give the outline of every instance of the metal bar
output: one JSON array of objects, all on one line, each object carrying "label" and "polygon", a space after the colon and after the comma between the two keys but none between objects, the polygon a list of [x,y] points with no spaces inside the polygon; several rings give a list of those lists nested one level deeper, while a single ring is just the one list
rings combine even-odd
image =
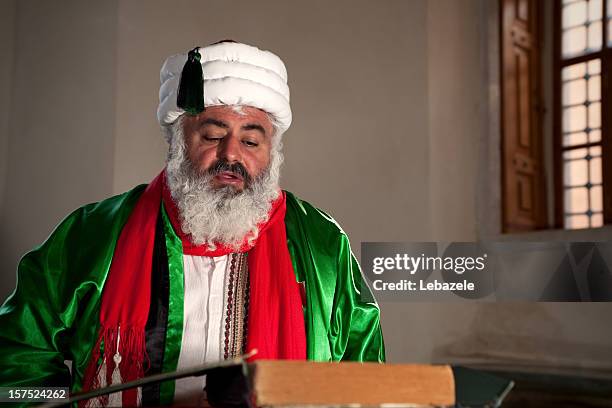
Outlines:
[{"label": "metal bar", "polygon": [[564,68],[568,66],[584,62],[587,62],[598,58],[602,58],[603,51],[599,50],[601,51],[597,51],[565,59],[561,58],[560,63],[560,68]]},{"label": "metal bar", "polygon": [[[562,135],[561,82],[562,59],[561,40],[561,20],[562,0],[556,0],[553,5],[553,90],[553,163],[554,169],[553,173],[554,187],[554,227],[559,228],[564,228],[564,197],[563,182]],[[566,64],[571,66],[571,63]]]},{"label": "metal bar", "polygon": [[567,146],[562,146],[561,149],[562,152],[584,148],[602,146],[602,142],[591,142],[582,144],[577,145]]},{"label": "metal bar", "polygon": [[[574,134],[583,133],[587,132],[586,128],[582,128],[584,129],[574,131],[562,132],[562,136],[566,136]],[[601,128],[599,127],[595,127],[593,128],[589,128],[588,127],[589,131],[594,131],[601,130]]]},{"label": "metal bar", "polygon": [[602,96],[601,115],[602,137],[602,173],[603,217],[603,224],[612,224],[612,173],[612,142],[609,140],[612,135],[612,124],[610,120],[610,113],[612,109],[612,88],[610,82],[610,75],[612,52],[608,45],[609,43],[608,38],[610,34],[609,29],[609,17],[607,12],[610,5],[610,0],[602,0],[602,18],[604,26],[602,30],[602,40],[601,81],[601,92]]}]

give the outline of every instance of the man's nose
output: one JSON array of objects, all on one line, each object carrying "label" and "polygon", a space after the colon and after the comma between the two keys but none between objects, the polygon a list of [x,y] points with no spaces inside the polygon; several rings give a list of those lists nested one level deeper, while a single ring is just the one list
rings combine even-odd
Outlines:
[{"label": "man's nose", "polygon": [[240,140],[236,137],[231,135],[227,135],[223,140],[219,147],[218,155],[220,159],[226,159],[228,163],[241,162],[241,149]]}]

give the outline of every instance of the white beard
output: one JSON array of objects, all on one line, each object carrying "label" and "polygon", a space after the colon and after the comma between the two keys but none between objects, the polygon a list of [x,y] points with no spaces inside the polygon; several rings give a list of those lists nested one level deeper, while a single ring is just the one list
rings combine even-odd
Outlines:
[{"label": "white beard", "polygon": [[230,186],[216,189],[212,186],[213,175],[209,173],[202,173],[195,168],[187,156],[181,124],[178,120],[172,128],[172,135],[167,161],[167,183],[173,199],[178,208],[182,231],[190,236],[192,243],[198,245],[207,244],[210,249],[215,249],[214,243],[220,243],[237,250],[243,243],[246,236],[251,243],[256,240],[259,234],[258,224],[267,221],[272,202],[278,197],[280,168],[283,160],[279,142],[272,147],[270,165],[239,193]]}]

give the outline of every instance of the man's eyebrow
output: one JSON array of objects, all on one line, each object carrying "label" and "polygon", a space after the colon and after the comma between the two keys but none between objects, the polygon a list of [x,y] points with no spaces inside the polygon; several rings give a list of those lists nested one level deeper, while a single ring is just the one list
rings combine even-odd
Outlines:
[{"label": "man's eyebrow", "polygon": [[255,123],[249,123],[244,125],[240,128],[243,130],[258,130],[264,135],[266,135],[266,131],[265,131],[264,127],[259,124]]},{"label": "man's eyebrow", "polygon": [[219,127],[226,129],[230,128],[228,127],[230,126],[226,123],[222,121],[215,119],[211,118],[207,118],[202,122],[200,126],[203,126],[207,124],[212,124]]}]

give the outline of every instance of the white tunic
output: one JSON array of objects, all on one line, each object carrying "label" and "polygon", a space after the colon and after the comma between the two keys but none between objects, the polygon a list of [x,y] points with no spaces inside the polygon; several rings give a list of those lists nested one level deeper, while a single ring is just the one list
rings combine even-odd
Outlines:
[{"label": "white tunic", "polygon": [[[224,313],[226,309],[225,300],[225,276],[230,265],[230,255],[215,257],[184,255],[184,301],[182,342],[177,367],[178,371],[206,363],[219,361],[223,359],[223,331]],[[191,377],[178,380],[176,382],[174,404],[191,404],[197,403],[197,396],[200,396],[205,383],[205,377]]]}]

